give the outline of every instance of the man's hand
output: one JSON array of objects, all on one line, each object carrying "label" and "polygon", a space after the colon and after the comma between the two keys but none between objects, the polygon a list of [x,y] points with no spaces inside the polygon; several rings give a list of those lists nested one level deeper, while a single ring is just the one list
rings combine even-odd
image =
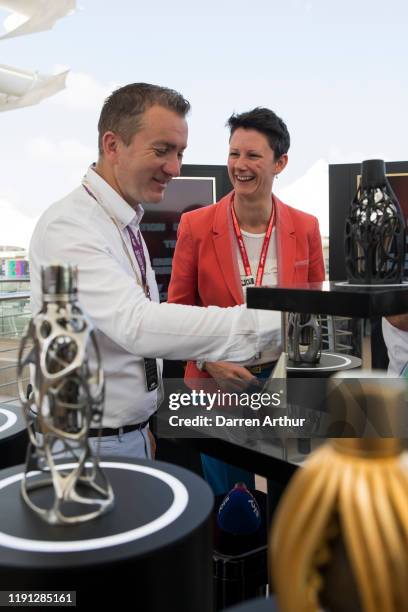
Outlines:
[{"label": "man's hand", "polygon": [[399,329],[404,331],[408,331],[408,314],[401,314],[403,315],[398,315],[387,317],[386,318],[389,323],[395,327]]},{"label": "man's hand", "polygon": [[237,392],[245,390],[251,385],[260,386],[258,379],[244,367],[233,363],[220,361],[221,362],[206,362],[205,369],[214,379],[219,387],[224,391],[233,391]]}]

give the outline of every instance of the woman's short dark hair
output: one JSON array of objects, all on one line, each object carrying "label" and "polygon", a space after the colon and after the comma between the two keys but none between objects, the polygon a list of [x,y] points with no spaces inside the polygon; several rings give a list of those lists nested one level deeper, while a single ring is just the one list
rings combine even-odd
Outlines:
[{"label": "woman's short dark hair", "polygon": [[233,114],[228,120],[226,125],[230,128],[230,139],[237,128],[252,129],[257,130],[266,136],[269,144],[275,155],[275,159],[279,159],[284,154],[288,152],[290,145],[290,136],[286,125],[283,120],[276,115],[273,111],[267,108],[257,107],[252,110],[239,114]]},{"label": "woman's short dark hair", "polygon": [[102,144],[103,136],[108,130],[117,133],[126,145],[130,144],[133,136],[140,127],[142,114],[155,104],[173,111],[183,117],[190,111],[190,103],[178,92],[168,88],[146,83],[133,83],[122,87],[114,91],[104,102],[98,124],[99,135],[98,140],[99,154],[103,155],[103,148]]}]

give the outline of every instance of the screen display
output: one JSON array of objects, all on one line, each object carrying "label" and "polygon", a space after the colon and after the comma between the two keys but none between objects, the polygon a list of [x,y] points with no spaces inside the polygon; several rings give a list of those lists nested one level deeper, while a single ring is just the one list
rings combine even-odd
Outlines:
[{"label": "screen display", "polygon": [[399,202],[402,209],[404,215],[407,220],[408,218],[408,173],[402,173],[398,174],[387,174],[388,179],[395,194]]},{"label": "screen display", "polygon": [[167,291],[171,273],[172,259],[177,237],[177,230],[181,214],[214,203],[216,198],[215,193],[215,177],[179,177],[171,181],[168,186],[163,200],[157,204],[142,204],[145,211],[140,228],[148,248],[151,260],[152,266],[155,271],[161,301],[167,301]]}]

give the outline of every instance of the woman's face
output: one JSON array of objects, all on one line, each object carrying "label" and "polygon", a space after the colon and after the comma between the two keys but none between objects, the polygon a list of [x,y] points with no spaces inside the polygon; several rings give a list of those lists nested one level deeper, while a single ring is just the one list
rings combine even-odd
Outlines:
[{"label": "woman's face", "polygon": [[237,195],[243,195],[256,199],[264,197],[270,198],[274,176],[284,169],[287,162],[287,155],[282,155],[280,159],[275,161],[275,155],[269,144],[265,135],[253,129],[237,128],[231,138],[229,147],[228,170],[230,180]]}]

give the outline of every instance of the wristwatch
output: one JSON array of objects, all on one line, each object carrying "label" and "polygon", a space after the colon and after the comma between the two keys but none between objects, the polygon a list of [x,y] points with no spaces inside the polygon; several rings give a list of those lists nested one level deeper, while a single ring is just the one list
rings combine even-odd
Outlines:
[{"label": "wristwatch", "polygon": [[197,360],[196,362],[196,366],[199,371],[205,371],[206,361],[204,360]]}]

